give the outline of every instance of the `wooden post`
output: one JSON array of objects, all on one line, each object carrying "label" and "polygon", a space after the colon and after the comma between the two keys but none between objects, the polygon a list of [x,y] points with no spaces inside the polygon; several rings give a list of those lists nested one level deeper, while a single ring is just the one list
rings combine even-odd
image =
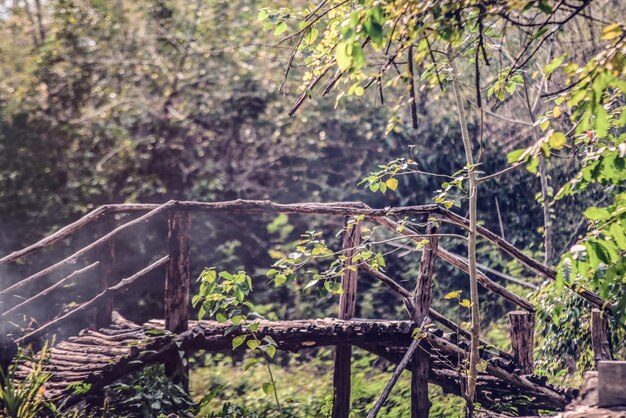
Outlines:
[{"label": "wooden post", "polygon": [[601,310],[594,308],[591,313],[591,336],[595,362],[597,367],[599,361],[612,360],[612,356],[609,341],[609,326],[607,317]]},{"label": "wooden post", "polygon": [[[97,270],[98,292],[102,292],[115,284],[115,239],[111,238],[98,248],[97,255],[99,263]],[[104,327],[110,324],[113,310],[113,299],[109,299],[95,309],[90,329],[98,329]],[[104,219],[100,222],[100,235],[102,236],[112,231],[115,227],[115,220],[113,214],[106,214]]]},{"label": "wooden post", "polygon": [[[423,324],[429,313],[432,298],[431,290],[435,264],[437,256],[438,238],[436,235],[438,228],[437,222],[429,222],[426,231],[428,242],[423,249],[418,277],[412,303],[412,319],[415,324]],[[422,348],[418,348],[413,357],[411,368],[411,418],[428,418],[431,404],[428,397],[428,382],[430,367],[430,354]]]},{"label": "wooden post", "polygon": [[[166,266],[165,295],[164,299],[165,311],[165,326],[167,330],[176,333],[180,333],[188,330],[189,308],[190,269],[189,265],[191,214],[186,211],[172,210],[169,215],[168,224],[168,236],[169,260]],[[177,353],[165,363],[166,374],[172,378],[174,382],[180,384],[187,390],[188,386],[188,369],[184,353]]]},{"label": "wooden post", "polygon": [[[357,274],[358,270],[352,261],[352,257],[358,252],[356,248],[360,242],[360,224],[354,219],[347,218],[346,220],[343,244],[343,254],[347,257],[344,263],[345,270],[341,281],[343,292],[340,296],[339,305],[339,319],[350,319],[355,315],[357,282]],[[352,350],[350,345],[339,345],[336,347],[335,366],[333,380],[333,386],[334,392],[332,418],[348,418],[350,410],[351,376],[351,354]]]},{"label": "wooden post", "polygon": [[524,311],[513,311],[509,313],[510,327],[510,337],[514,360],[523,374],[532,374],[534,370],[533,356],[534,340],[534,314]]},{"label": "wooden post", "polygon": [[176,333],[187,331],[189,315],[189,296],[190,274],[189,262],[191,214],[185,211],[172,211],[169,216],[168,223],[168,245],[170,258],[166,268],[165,295],[165,325],[167,330]]}]

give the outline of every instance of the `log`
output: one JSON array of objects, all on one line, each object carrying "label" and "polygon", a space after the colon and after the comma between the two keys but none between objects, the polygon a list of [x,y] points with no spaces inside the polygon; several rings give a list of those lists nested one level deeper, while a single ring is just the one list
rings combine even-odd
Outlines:
[{"label": "log", "polygon": [[[98,256],[99,264],[97,274],[97,280],[99,287],[99,292],[102,292],[114,284],[115,272],[115,238],[111,238],[98,248]],[[111,323],[113,308],[113,299],[109,298],[99,305],[94,311],[91,325],[91,329],[97,329],[105,326]],[[112,214],[103,220],[100,226],[103,236],[115,229],[115,220]]]},{"label": "log", "polygon": [[82,304],[78,307],[68,312],[64,315],[23,336],[16,340],[16,344],[24,344],[42,336],[49,331],[56,328],[71,319],[84,314],[91,309],[102,303],[108,298],[112,297],[125,291],[136,281],[165,264],[169,260],[169,256],[166,256],[138,272],[132,276],[122,280],[116,285],[106,289],[90,300]]},{"label": "log", "polygon": [[509,313],[510,329],[510,336],[513,355],[514,360],[523,374],[532,374],[534,370],[533,356],[534,342],[534,314],[522,311],[513,311]]},{"label": "log", "polygon": [[611,350],[609,340],[609,329],[608,318],[603,312],[596,308],[593,308],[591,314],[591,337],[595,363],[597,367],[599,361],[612,360]]},{"label": "log", "polygon": [[[438,228],[436,223],[430,222],[427,227],[426,231],[429,241],[423,249],[418,277],[412,303],[412,319],[415,324],[426,324],[431,306],[432,295],[431,293],[432,281],[436,260],[436,256],[438,245],[438,236],[436,235]],[[428,418],[431,404],[428,395],[428,384],[430,365],[430,353],[426,350],[418,350],[413,357],[411,368],[411,418]]]},{"label": "log", "polygon": [[0,292],[0,296],[4,296],[38,280],[62,266],[76,262],[78,258],[103,245],[111,239],[123,231],[133,226],[143,222],[162,212],[166,211],[176,206],[176,201],[170,201],[139,217],[116,228],[104,236],[86,246],[64,259],[16,283]]},{"label": "log", "polygon": [[[354,316],[356,311],[356,297],[358,273],[352,258],[357,254],[360,241],[360,223],[354,219],[347,218],[344,228],[344,236],[342,249],[346,258],[344,265],[344,271],[341,283],[343,292],[340,296],[339,305],[339,319],[348,320]],[[351,359],[352,349],[350,345],[338,345],[335,350],[335,362],[333,378],[333,403],[332,418],[348,418],[350,411],[351,375]]]}]

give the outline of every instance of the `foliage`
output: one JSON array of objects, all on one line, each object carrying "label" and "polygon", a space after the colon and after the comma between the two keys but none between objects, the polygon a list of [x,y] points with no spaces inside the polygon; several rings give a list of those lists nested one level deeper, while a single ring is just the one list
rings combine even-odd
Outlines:
[{"label": "foliage", "polygon": [[[46,383],[50,380],[51,374],[43,369],[48,355],[48,350],[47,345],[41,349],[36,358],[31,358],[22,351],[19,352],[14,363],[10,366],[6,375],[0,372],[0,377],[2,381],[0,385],[0,412],[2,416],[9,418],[35,418],[49,412],[54,412],[56,409],[52,402],[43,398],[42,393],[45,388]],[[23,380],[18,379],[16,375],[17,367],[17,361],[23,361],[30,360],[33,368]]]},{"label": "foliage", "polygon": [[141,418],[164,417],[171,413],[183,417],[193,417],[195,405],[182,387],[173,383],[170,378],[166,376],[162,365],[153,365],[146,368],[132,376],[125,378],[125,382],[114,383],[106,388],[107,403],[111,407],[107,410],[107,414],[115,414],[115,416],[131,418]]},{"label": "foliage", "polygon": [[[222,271],[218,274],[212,267],[204,270],[199,279],[201,283],[199,293],[192,298],[192,306],[201,305],[198,315],[199,319],[203,319],[206,314],[216,318],[219,323],[229,320],[232,324],[227,333],[231,332],[240,326],[245,333],[234,337],[232,341],[232,350],[236,349],[245,343],[247,347],[265,360],[270,381],[262,384],[262,389],[265,394],[274,393],[276,402],[280,410],[280,404],[270,364],[270,359],[274,358],[278,346],[271,336],[258,337],[256,333],[260,325],[258,320],[249,321],[250,317],[261,317],[255,310],[254,305],[246,298],[252,290],[252,281],[249,275],[241,271],[235,274]],[[253,367],[259,360],[253,357],[246,362],[245,368]]]},{"label": "foliage", "polygon": [[[313,352],[290,355],[273,368],[278,385],[278,393],[281,400],[282,411],[278,411],[274,402],[260,390],[260,383],[265,380],[265,369],[260,363],[246,370],[240,367],[233,367],[233,361],[225,355],[209,355],[204,358],[202,366],[192,369],[191,380],[191,389],[195,399],[200,399],[205,393],[212,392],[216,395],[200,413],[218,417],[223,410],[240,411],[243,415],[226,415],[231,416],[262,417],[329,417],[332,405],[332,372],[333,356],[331,350],[324,348]],[[375,356],[356,349],[354,353],[354,365],[352,377],[352,406],[354,418],[365,415],[375,403],[393,370],[393,366]],[[404,373],[378,416],[391,418],[405,415],[408,410],[407,401],[410,391],[410,381],[408,373]],[[443,394],[438,388],[431,386],[431,399],[433,403],[431,413],[433,417],[463,417],[463,403],[458,398]]]}]

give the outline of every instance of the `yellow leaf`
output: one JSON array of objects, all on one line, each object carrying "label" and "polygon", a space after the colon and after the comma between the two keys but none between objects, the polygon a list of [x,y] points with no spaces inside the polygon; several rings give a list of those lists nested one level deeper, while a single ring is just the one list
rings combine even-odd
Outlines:
[{"label": "yellow leaf", "polygon": [[560,107],[559,106],[555,106],[557,107],[554,107],[552,114],[554,118],[557,118],[561,116],[562,112]]},{"label": "yellow leaf", "polygon": [[398,184],[398,180],[394,178],[388,178],[385,183],[388,188],[395,191],[397,188]]},{"label": "yellow leaf", "polygon": [[472,303],[467,299],[463,299],[460,303],[460,305],[464,307],[468,307],[468,308],[472,306]]},{"label": "yellow leaf", "polygon": [[359,86],[355,88],[354,92],[355,96],[363,96],[364,92],[364,88],[361,86]]},{"label": "yellow leaf", "polygon": [[558,150],[561,150],[565,145],[567,141],[567,139],[565,135],[561,132],[555,132],[551,134],[548,141],[551,148]]},{"label": "yellow leaf", "polygon": [[449,299],[458,298],[460,295],[462,291],[460,290],[456,290],[458,291],[454,291],[450,292],[444,296],[444,299]]},{"label": "yellow leaf", "polygon": [[606,26],[603,30],[601,38],[603,40],[610,40],[615,38],[621,35],[622,31],[621,26],[617,23]]}]

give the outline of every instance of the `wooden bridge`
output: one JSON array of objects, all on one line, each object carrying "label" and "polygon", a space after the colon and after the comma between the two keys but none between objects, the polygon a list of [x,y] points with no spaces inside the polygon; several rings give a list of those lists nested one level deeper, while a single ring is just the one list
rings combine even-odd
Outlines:
[{"label": "wooden bridge", "polygon": [[[336,346],[333,417],[348,417],[350,406],[350,369],[352,345],[362,348],[412,371],[412,417],[428,416],[428,382],[439,385],[448,393],[462,395],[464,382],[462,363],[469,358],[468,332],[431,307],[431,282],[437,258],[467,273],[469,269],[468,262],[439,246],[438,226],[447,223],[467,230],[469,222],[464,218],[436,205],[375,209],[358,202],[286,204],[239,200],[215,203],[170,201],[164,204],[119,204],[102,206],[37,243],[1,258],[0,265],[12,263],[68,238],[95,222],[101,225],[101,236],[69,256],[19,281],[3,284],[0,293],[0,324],[6,329],[20,314],[45,301],[54,290],[94,273],[99,281],[100,293],[29,331],[10,330],[11,340],[1,334],[0,348],[5,368],[14,354],[16,345],[25,346],[49,337],[70,321],[92,315],[91,327],[57,342],[51,350],[46,365],[52,376],[44,395],[52,399],[63,399],[68,406],[87,394],[96,394],[120,377],[154,362],[165,362],[167,371],[179,381],[185,382],[186,370],[177,354],[198,350],[214,351],[230,349],[233,338],[249,331],[240,326],[227,333],[233,324],[190,320],[190,271],[189,264],[191,217],[193,212],[210,212],[238,216],[264,212],[335,216],[345,220],[342,254],[346,255],[339,306],[338,318],[289,321],[261,321],[257,335],[271,336],[281,350],[294,351],[320,346]],[[512,353],[505,353],[482,341],[480,354],[484,365],[477,381],[477,401],[487,409],[513,414],[538,409],[561,410],[574,395],[573,391],[552,386],[543,378],[533,374],[534,305],[490,279],[480,271],[477,278],[482,286],[516,305],[519,309],[509,314]],[[423,248],[416,288],[410,292],[392,278],[362,262],[354,262],[361,240],[360,225],[366,222],[376,223],[420,244],[428,237],[428,243]],[[122,280],[115,276],[115,241],[122,232],[162,216],[167,216],[168,236],[166,254],[142,270]],[[112,308],[133,284],[150,274],[165,269],[164,319],[155,319],[141,325],[130,322]],[[381,281],[403,302],[408,314],[405,321],[362,320],[354,318],[358,275],[359,271]],[[611,304],[590,290],[578,287],[571,289],[587,300],[593,309],[592,338],[596,360],[610,359],[606,314],[610,314]],[[491,231],[478,227],[481,236],[537,274],[555,281],[557,272],[525,254]],[[40,290],[35,285],[79,261],[87,264],[63,278],[55,278],[52,285]],[[401,217],[421,218],[427,226],[423,234],[397,221]],[[34,364],[23,361],[15,365],[19,379],[31,372]],[[123,213],[140,214],[135,218],[118,226],[114,215]],[[431,321],[439,325],[421,329],[418,340],[411,337],[415,328]],[[11,296],[31,292],[37,289],[29,298],[17,299]],[[75,393],[76,384],[85,384],[87,390]]]}]

